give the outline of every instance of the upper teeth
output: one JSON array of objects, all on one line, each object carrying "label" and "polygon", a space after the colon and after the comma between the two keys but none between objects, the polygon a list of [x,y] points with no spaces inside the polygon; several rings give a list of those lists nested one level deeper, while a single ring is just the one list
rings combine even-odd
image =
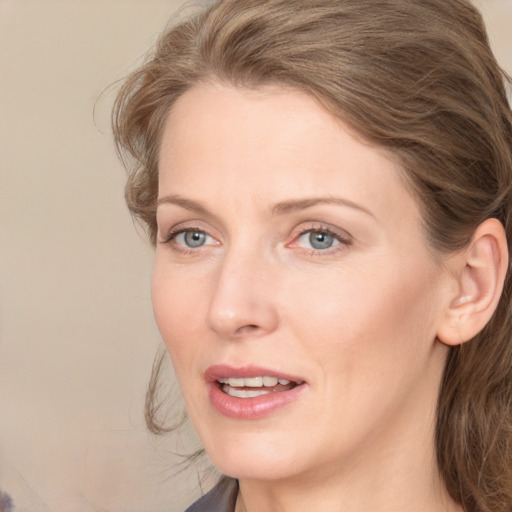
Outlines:
[{"label": "upper teeth", "polygon": [[217,379],[219,383],[223,384],[227,384],[232,387],[260,387],[264,386],[269,387],[276,386],[279,382],[279,384],[286,385],[290,383],[290,381],[286,379],[279,379],[275,377],[263,376],[258,377],[244,378],[221,378]]}]

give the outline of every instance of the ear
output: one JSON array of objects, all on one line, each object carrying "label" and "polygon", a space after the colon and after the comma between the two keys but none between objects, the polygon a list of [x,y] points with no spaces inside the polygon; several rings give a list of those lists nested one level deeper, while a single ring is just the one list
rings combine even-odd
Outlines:
[{"label": "ear", "polygon": [[485,221],[479,225],[467,247],[450,260],[449,269],[455,285],[451,289],[447,307],[437,333],[438,340],[452,346],[461,344],[471,339],[481,331],[491,318],[498,304],[501,295],[508,266],[508,250],[505,232],[502,225],[498,220],[493,218]]}]

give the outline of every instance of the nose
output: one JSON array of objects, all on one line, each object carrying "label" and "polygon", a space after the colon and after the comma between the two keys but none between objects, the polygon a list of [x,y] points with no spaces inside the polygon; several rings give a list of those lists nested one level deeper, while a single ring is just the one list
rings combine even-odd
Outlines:
[{"label": "nose", "polygon": [[270,263],[265,261],[257,254],[248,254],[232,253],[224,258],[217,273],[213,292],[210,301],[207,314],[207,325],[218,335],[225,339],[234,339],[246,337],[260,337],[272,332],[277,328],[279,321],[278,309],[275,300],[276,283],[272,276],[272,269]]}]

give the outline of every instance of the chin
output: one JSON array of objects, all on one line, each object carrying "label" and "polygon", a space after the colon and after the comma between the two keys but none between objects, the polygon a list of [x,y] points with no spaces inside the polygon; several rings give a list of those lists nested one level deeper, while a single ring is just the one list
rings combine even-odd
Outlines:
[{"label": "chin", "polygon": [[225,475],[241,480],[273,481],[284,480],[292,477],[296,474],[291,472],[290,470],[293,465],[283,460],[278,461],[274,459],[270,460],[264,459],[249,461],[244,456],[243,460],[229,459],[225,458],[216,462],[212,461],[219,471]]},{"label": "chin", "polygon": [[276,436],[272,435],[273,439],[263,433],[255,433],[248,435],[230,435],[226,433],[226,436],[217,436],[205,443],[206,451],[211,461],[218,470],[228,476],[239,479],[262,480],[275,480],[284,479],[292,476],[291,471],[296,472],[298,468],[298,454],[296,448],[290,453],[285,443]]}]

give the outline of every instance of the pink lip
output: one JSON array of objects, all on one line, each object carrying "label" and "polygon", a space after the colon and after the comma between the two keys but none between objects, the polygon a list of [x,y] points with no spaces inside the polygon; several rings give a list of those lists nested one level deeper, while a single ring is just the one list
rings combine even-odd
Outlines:
[{"label": "pink lip", "polygon": [[262,376],[269,376],[296,382],[304,382],[305,379],[298,376],[287,374],[270,369],[261,367],[251,366],[240,367],[238,368],[227,365],[215,365],[208,368],[205,372],[205,377],[208,382],[213,382],[220,378],[246,378]]},{"label": "pink lip", "polygon": [[[303,378],[263,368],[251,366],[237,368],[224,365],[217,365],[206,369],[205,376],[207,382],[210,402],[216,411],[223,415],[231,418],[251,420],[262,418],[271,414],[277,410],[296,400],[308,387]],[[272,392],[258,397],[244,398],[233,397],[221,391],[217,378],[248,378],[257,376],[271,376],[296,382],[300,381],[304,383],[286,391]]]}]

